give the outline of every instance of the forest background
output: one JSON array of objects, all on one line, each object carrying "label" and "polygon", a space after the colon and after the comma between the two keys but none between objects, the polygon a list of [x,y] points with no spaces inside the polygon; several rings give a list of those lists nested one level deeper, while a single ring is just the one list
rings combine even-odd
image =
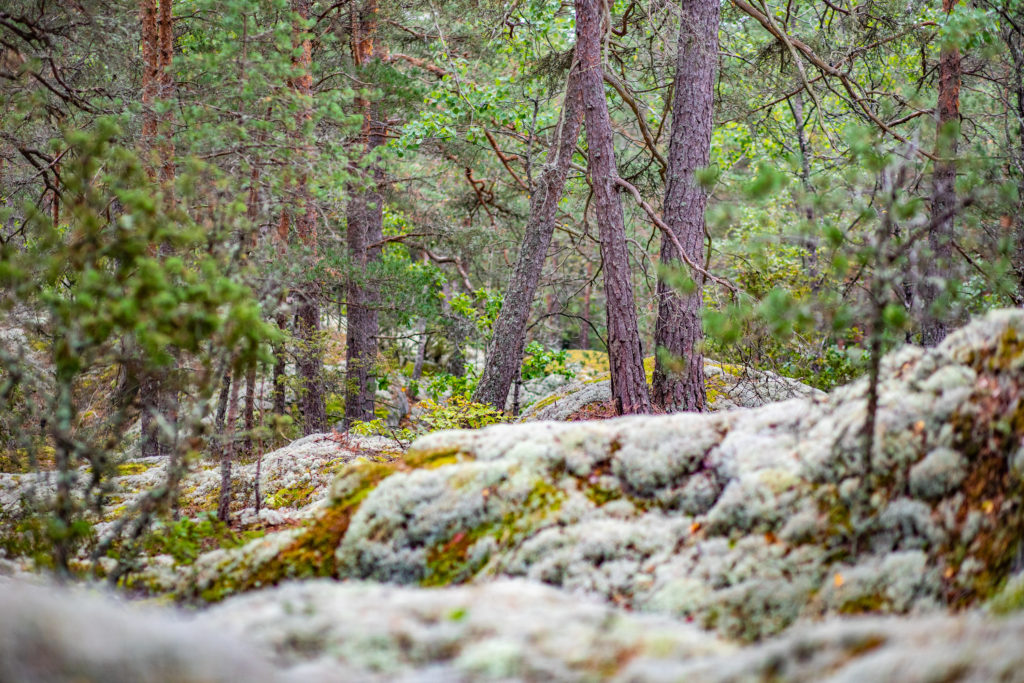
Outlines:
[{"label": "forest background", "polygon": [[[1020,0],[747,2],[408,2],[277,0],[9,1],[0,10],[0,283],[4,343],[0,350],[0,438],[8,471],[57,470],[59,486],[41,528],[59,569],[83,542],[102,556],[116,540],[95,540],[82,514],[99,500],[135,423],[143,454],[171,457],[168,481],[150,493],[117,531],[134,536],[174,507],[177,483],[197,458],[219,458],[225,484],[217,512],[229,516],[231,465],[299,435],[353,429],[406,437],[435,428],[486,425],[516,412],[520,382],[568,369],[567,350],[608,351],[615,413],[706,409],[702,355],[743,368],[768,370],[827,390],[864,373],[876,378],[883,350],[906,341],[932,345],[974,313],[1024,302],[1024,8]],[[77,468],[87,464],[91,479],[85,499],[73,492]]]}]

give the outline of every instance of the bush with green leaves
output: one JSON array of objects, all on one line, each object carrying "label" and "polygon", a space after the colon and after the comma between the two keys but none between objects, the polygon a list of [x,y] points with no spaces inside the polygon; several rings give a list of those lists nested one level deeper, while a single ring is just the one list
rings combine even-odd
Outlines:
[{"label": "bush with green leaves", "polygon": [[546,377],[552,375],[558,375],[568,379],[575,377],[575,371],[567,365],[567,354],[564,349],[556,350],[548,348],[535,340],[525,346],[520,378],[524,381]]},{"label": "bush with green leaves", "polygon": [[[211,170],[197,163],[179,176],[174,197],[150,178],[138,157],[120,142],[121,131],[113,121],[101,118],[92,129],[69,132],[53,145],[63,150],[61,221],[55,224],[47,214],[27,205],[24,238],[0,244],[0,308],[20,343],[0,346],[0,404],[3,410],[17,410],[18,431],[7,445],[8,457],[24,456],[39,470],[40,452],[51,449],[57,474],[55,495],[36,501],[34,512],[44,516],[57,570],[64,572],[84,543],[94,544],[99,555],[124,531],[136,538],[155,514],[172,503],[178,483],[204,432],[214,386],[227,368],[271,361],[267,344],[276,337],[248,287],[241,283],[230,248],[211,245],[232,243],[189,217],[190,202],[202,203],[209,223],[228,230],[245,227],[244,206],[197,192],[211,183]],[[116,476],[115,455],[128,428],[139,417],[138,388],[158,377],[166,394],[184,397],[173,415],[161,412],[158,424],[172,446],[168,480],[142,498],[106,539],[95,539],[87,522],[103,506],[109,478]],[[83,415],[83,388],[116,367],[121,381],[106,412]]]}]

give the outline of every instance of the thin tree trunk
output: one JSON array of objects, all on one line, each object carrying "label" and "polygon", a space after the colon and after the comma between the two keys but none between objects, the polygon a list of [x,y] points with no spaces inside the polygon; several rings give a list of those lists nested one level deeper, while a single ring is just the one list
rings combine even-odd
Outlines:
[{"label": "thin tree trunk", "polygon": [[[668,174],[663,213],[665,222],[675,235],[690,261],[704,263],[705,213],[707,194],[695,178],[695,171],[709,164],[713,119],[714,85],[717,63],[719,4],[717,0],[687,0],[681,4],[681,21],[678,42],[671,131],[668,153]],[[675,292],[660,276],[657,285],[659,305],[655,331],[656,362],[653,380],[653,402],[669,411],[702,412],[707,409],[702,349],[703,337],[701,316],[703,275],[690,273],[696,285],[690,293]],[[662,235],[660,262],[667,266],[681,267],[680,256],[673,242]]]},{"label": "thin tree trunk", "polygon": [[[275,362],[272,373],[272,385],[273,399],[272,412],[277,415],[284,415],[286,411],[286,350],[284,344],[278,344],[274,350]],[[277,317],[277,325],[282,331],[286,330],[287,324],[286,317],[280,313]]]},{"label": "thin tree trunk", "polygon": [[590,348],[590,334],[591,300],[592,292],[593,264],[589,260],[586,265],[586,274],[588,282],[584,288],[581,305],[580,321],[578,341],[578,348],[585,350]]},{"label": "thin tree trunk", "polygon": [[[794,118],[798,143],[801,155],[801,167],[800,176],[801,186],[805,194],[804,205],[802,209],[808,226],[814,226],[815,213],[809,197],[814,191],[810,178],[810,148],[805,131],[806,123],[804,112],[803,90],[787,100]],[[810,282],[811,291],[816,293],[819,289],[819,271],[817,249],[818,245],[816,237],[811,233],[802,238],[801,243],[806,252],[804,262]]]},{"label": "thin tree trunk", "polygon": [[223,432],[224,440],[221,444],[221,451],[220,466],[221,482],[217,516],[219,520],[225,522],[229,521],[232,483],[231,478],[237,432],[237,407],[240,381],[236,374],[230,367],[228,371],[231,375],[231,388],[227,411],[227,421]]},{"label": "thin tree trunk", "polygon": [[244,406],[243,423],[246,434],[244,442],[244,450],[249,453],[252,448],[252,434],[255,424],[254,417],[256,398],[256,366],[254,362],[246,371],[246,391],[244,399]]},{"label": "thin tree trunk", "polygon": [[527,322],[555,225],[555,217],[583,120],[583,109],[578,68],[574,62],[568,77],[561,118],[545,163],[530,197],[530,211],[516,266],[506,291],[501,310],[494,324],[483,373],[474,396],[475,401],[503,409],[510,387],[520,368],[526,341]]},{"label": "thin tree trunk", "polygon": [[218,435],[223,433],[226,417],[229,398],[232,382],[232,373],[230,367],[223,375],[215,418],[215,430]]},{"label": "thin tree trunk", "polygon": [[[932,217],[928,240],[931,253],[920,290],[922,310],[921,341],[923,346],[936,346],[948,333],[948,315],[943,311],[936,310],[943,290],[942,282],[949,276],[954,232],[954,216],[957,200],[955,187],[957,142],[959,131],[959,95],[961,76],[961,55],[956,47],[946,47],[940,51],[936,156],[940,159],[934,163],[931,211]],[[943,0],[943,8],[948,16],[956,3],[952,0]]]},{"label": "thin tree trunk", "polygon": [[[325,396],[322,379],[322,341],[320,337],[320,288],[318,282],[310,281],[303,284],[297,293],[299,301],[297,308],[296,333],[300,343],[296,366],[303,383],[300,405],[303,422],[303,433],[307,435],[327,431]],[[312,160],[312,150],[308,136],[312,134],[308,129],[312,121],[312,73],[311,41],[308,36],[296,41],[296,55],[293,59],[293,65],[298,73],[292,80],[292,86],[302,103],[298,114],[297,131],[301,138],[298,144],[300,151],[297,191],[298,197],[294,220],[297,235],[302,245],[315,254],[317,241],[315,213],[309,187],[308,166]],[[302,21],[309,20],[310,0],[292,0],[292,9]],[[296,37],[305,28],[295,25]]]},{"label": "thin tree trunk", "polygon": [[[141,98],[143,107],[140,145],[148,160],[151,156],[157,137],[157,117],[154,106],[159,91],[160,69],[160,46],[158,24],[158,0],[142,0],[140,5],[141,47],[143,65]],[[140,448],[142,457],[158,456],[161,452],[156,413],[159,407],[160,381],[145,367],[147,363],[140,363],[143,373],[140,379],[138,397],[140,412],[141,442]],[[145,163],[146,172],[152,180],[157,176],[154,163]],[[141,349],[137,349],[137,353],[142,353]]]},{"label": "thin tree trunk", "polygon": [[[374,281],[373,266],[380,261],[381,249],[379,244],[383,236],[383,172],[377,164],[368,171],[369,178],[365,188],[354,188],[347,212],[348,220],[347,239],[352,270],[347,287],[346,375],[344,424],[347,430],[354,422],[372,420],[374,416],[375,382],[373,370],[377,354],[379,287]],[[374,59],[378,9],[376,0],[367,0],[359,11],[352,14],[352,53],[357,68]],[[364,154],[370,153],[385,141],[376,105],[360,97],[357,103],[363,114],[363,126],[360,141]]]},{"label": "thin tree trunk", "polygon": [[618,176],[614,156],[612,128],[604,91],[601,58],[602,20],[603,14],[601,0],[576,0],[577,57],[580,64],[580,85],[583,99],[590,171],[594,189],[594,204],[600,235],[604,277],[612,398],[617,414],[650,413],[651,404],[645,377],[635,302],[629,268],[622,204],[615,181]]},{"label": "thin tree trunk", "polygon": [[[424,362],[425,360],[426,349],[429,337],[426,333],[426,322],[424,318],[420,318],[415,328],[417,339],[417,349],[411,379],[414,382],[419,382],[422,376]],[[409,398],[417,398],[414,395]]]}]

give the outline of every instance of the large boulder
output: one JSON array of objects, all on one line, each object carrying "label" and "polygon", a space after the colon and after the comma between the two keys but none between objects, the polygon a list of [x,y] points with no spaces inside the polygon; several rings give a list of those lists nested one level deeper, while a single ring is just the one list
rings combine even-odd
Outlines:
[{"label": "large boulder", "polygon": [[879,409],[870,448],[865,434],[867,382],[860,381],[829,394],[720,413],[625,418],[589,423],[545,422],[438,433],[416,441],[403,464],[353,463],[333,486],[332,499],[313,524],[289,540],[280,551],[222,573],[209,566],[204,576],[173,587],[181,596],[213,599],[291,577],[324,575],[428,586],[522,577],[632,608],[687,618],[731,638],[753,640],[779,632],[798,620],[857,613],[909,613],[969,605],[993,594],[1017,564],[1024,523],[1021,495],[1024,484],[1024,311],[995,312],[952,335],[935,350],[906,347],[886,357],[882,365]]}]

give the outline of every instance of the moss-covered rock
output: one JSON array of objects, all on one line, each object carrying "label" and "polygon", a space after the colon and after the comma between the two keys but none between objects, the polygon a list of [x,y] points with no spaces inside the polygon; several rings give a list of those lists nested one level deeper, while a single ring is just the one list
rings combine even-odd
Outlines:
[{"label": "moss-covered rock", "polygon": [[[838,614],[904,613],[975,604],[997,593],[1015,567],[1024,531],[1023,480],[1015,463],[1024,434],[1024,343],[1024,311],[993,314],[952,335],[935,350],[901,349],[883,360],[876,430],[869,450],[863,433],[867,387],[864,381],[821,395],[715,414],[625,418],[587,423],[542,422],[438,433],[421,438],[389,476],[337,484],[334,501],[322,510],[317,533],[308,527],[272,560],[274,579],[315,574],[410,584],[482,583],[503,576],[521,577],[601,597],[611,603],[688,618],[733,638],[754,640],[771,635],[800,620]],[[234,591],[255,584],[227,582]]]}]

